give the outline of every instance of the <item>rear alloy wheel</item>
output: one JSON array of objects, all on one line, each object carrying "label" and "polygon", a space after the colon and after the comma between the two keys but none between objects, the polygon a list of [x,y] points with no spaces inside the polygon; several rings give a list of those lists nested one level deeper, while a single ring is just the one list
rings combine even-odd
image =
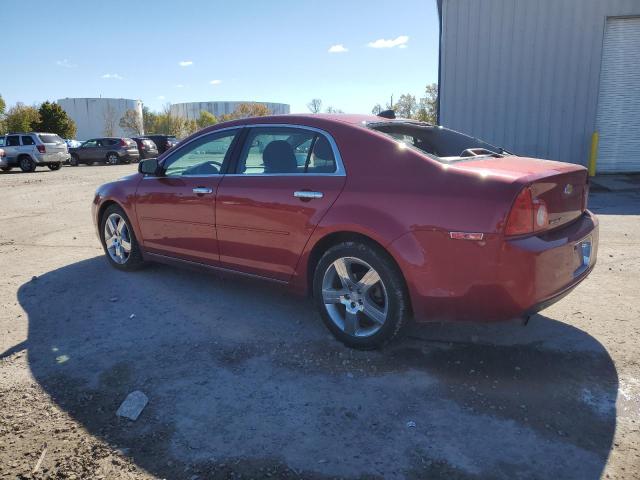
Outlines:
[{"label": "rear alloy wheel", "polygon": [[325,324],[338,340],[353,348],[366,349],[379,348],[396,336],[409,317],[408,297],[402,276],[393,262],[383,250],[369,245],[351,242],[346,242],[333,247],[326,252],[317,265],[314,277],[314,297]]},{"label": "rear alloy wheel", "polygon": [[116,165],[120,163],[120,160],[117,154],[113,153],[109,153],[107,156],[107,164],[112,165]]},{"label": "rear alloy wheel", "polygon": [[134,270],[140,267],[144,262],[134,233],[131,228],[129,220],[123,210],[118,205],[110,205],[101,217],[101,239],[108,261],[115,267],[122,270]]},{"label": "rear alloy wheel", "polygon": [[26,173],[35,171],[36,167],[35,163],[31,158],[27,156],[22,156],[19,161],[19,165],[22,171]]},{"label": "rear alloy wheel", "polygon": [[61,163],[52,163],[54,164],[49,164],[48,167],[51,171],[55,171],[60,169],[62,165]]}]

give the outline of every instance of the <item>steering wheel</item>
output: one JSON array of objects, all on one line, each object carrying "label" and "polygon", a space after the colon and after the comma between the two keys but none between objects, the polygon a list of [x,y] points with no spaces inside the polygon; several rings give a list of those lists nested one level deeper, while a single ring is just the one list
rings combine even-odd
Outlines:
[{"label": "steering wheel", "polygon": [[199,164],[193,166],[185,170],[182,174],[219,174],[222,167],[222,163],[221,162],[210,160],[212,161],[206,161]]}]

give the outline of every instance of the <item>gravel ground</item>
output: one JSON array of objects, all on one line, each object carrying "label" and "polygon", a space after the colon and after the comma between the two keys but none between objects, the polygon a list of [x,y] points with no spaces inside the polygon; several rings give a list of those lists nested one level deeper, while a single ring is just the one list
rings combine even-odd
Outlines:
[{"label": "gravel ground", "polygon": [[[0,174],[0,444],[0,478],[369,478],[501,478],[640,478],[640,192],[593,192],[590,204],[601,220],[599,260],[595,272],[567,298],[533,318],[529,325],[459,326],[430,325],[412,328],[405,337],[380,352],[356,352],[344,348],[330,337],[308,301],[266,284],[155,265],[131,275],[114,270],[104,260],[90,217],[90,201],[97,185],[135,170],[127,166],[64,168],[60,171]],[[150,401],[135,423],[115,416],[119,404],[133,390],[142,390]]]}]

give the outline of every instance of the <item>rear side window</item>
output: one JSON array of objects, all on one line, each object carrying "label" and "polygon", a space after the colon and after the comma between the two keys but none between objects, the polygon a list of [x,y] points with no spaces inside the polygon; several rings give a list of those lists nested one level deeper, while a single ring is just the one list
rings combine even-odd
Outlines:
[{"label": "rear side window", "polygon": [[35,145],[35,142],[32,137],[28,136],[22,136],[22,145]]},{"label": "rear side window", "polygon": [[40,140],[42,143],[53,144],[59,144],[64,142],[64,141],[61,137],[56,134],[39,134],[38,136]]},{"label": "rear side window", "polygon": [[17,136],[7,136],[6,139],[6,146],[19,146],[20,144],[19,137]]},{"label": "rear side window", "polygon": [[336,169],[336,163],[330,143],[324,136],[310,130],[292,127],[259,127],[251,130],[246,140],[235,171],[240,174],[255,175],[322,173],[334,173]]}]

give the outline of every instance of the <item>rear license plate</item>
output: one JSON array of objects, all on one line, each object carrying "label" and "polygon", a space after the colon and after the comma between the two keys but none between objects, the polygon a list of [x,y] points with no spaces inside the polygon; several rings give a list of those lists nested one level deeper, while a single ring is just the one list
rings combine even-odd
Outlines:
[{"label": "rear license plate", "polygon": [[582,240],[577,243],[574,247],[574,251],[577,257],[578,267],[574,272],[574,276],[578,276],[588,269],[591,263],[593,256],[593,252],[592,237],[588,236]]}]

